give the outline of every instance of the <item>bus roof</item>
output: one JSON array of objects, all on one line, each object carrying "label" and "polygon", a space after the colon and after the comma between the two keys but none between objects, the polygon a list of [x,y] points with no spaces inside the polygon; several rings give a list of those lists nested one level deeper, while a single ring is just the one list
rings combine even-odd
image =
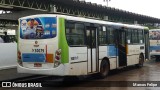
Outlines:
[{"label": "bus roof", "polygon": [[160,29],[151,29],[148,31],[160,31]]},{"label": "bus roof", "polygon": [[64,18],[68,20],[80,21],[94,23],[107,25],[112,26],[116,26],[129,28],[142,29],[148,30],[148,27],[138,25],[128,24],[119,23],[107,21],[101,20],[93,19],[82,17],[70,16],[66,15],[54,14],[36,14],[38,15],[33,15],[20,18],[21,19],[33,18],[38,17],[60,17]]}]

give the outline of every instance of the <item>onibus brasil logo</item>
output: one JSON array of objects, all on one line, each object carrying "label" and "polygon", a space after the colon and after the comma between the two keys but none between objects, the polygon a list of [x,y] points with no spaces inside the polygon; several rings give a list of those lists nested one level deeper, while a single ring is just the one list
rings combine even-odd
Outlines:
[{"label": "onibus brasil logo", "polygon": [[42,84],[40,83],[22,83],[8,82],[2,82],[2,87],[42,87]]}]

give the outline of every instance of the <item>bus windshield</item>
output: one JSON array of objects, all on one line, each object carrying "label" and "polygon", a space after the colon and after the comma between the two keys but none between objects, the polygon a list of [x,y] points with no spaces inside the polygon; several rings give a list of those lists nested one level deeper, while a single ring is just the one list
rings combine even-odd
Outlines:
[{"label": "bus windshield", "polygon": [[153,30],[149,32],[149,36],[150,40],[160,40],[160,30]]},{"label": "bus windshield", "polygon": [[45,39],[52,38],[56,37],[57,27],[57,21],[56,17],[40,17],[38,18],[34,18],[20,19],[20,35],[21,39]]}]

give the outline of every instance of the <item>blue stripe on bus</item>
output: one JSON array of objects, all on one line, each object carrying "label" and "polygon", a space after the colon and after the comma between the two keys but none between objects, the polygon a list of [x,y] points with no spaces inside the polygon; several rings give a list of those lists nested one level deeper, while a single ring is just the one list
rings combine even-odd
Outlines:
[{"label": "blue stripe on bus", "polygon": [[117,50],[115,46],[114,45],[112,46],[108,46],[108,56],[117,56]]},{"label": "blue stripe on bus", "polygon": [[39,54],[27,53],[23,53],[22,56],[23,62],[45,62],[45,58],[46,58],[45,54]]},{"label": "blue stripe on bus", "polygon": [[150,50],[160,50],[160,46],[150,46]]}]

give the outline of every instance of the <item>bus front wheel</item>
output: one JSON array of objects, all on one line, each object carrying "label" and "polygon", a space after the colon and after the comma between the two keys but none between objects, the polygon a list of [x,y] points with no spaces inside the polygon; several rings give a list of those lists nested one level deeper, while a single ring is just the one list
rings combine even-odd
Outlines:
[{"label": "bus front wheel", "polygon": [[104,60],[101,62],[100,71],[100,77],[101,79],[105,78],[108,74],[110,69],[109,64],[110,63],[106,60]]}]

